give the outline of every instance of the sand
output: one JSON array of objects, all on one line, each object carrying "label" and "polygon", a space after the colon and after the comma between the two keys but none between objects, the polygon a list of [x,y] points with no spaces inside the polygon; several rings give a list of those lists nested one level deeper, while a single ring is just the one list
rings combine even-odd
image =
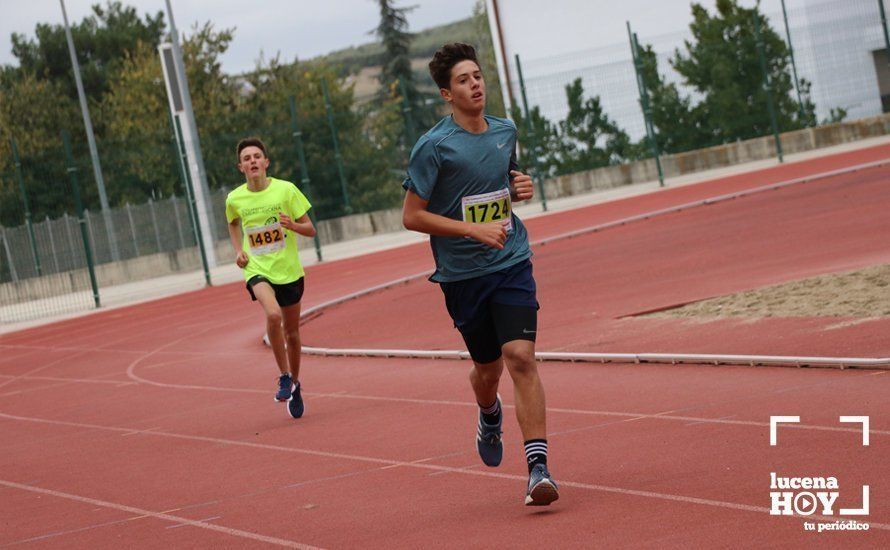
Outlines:
[{"label": "sand", "polygon": [[880,265],[856,271],[824,275],[692,303],[676,308],[647,315],[654,317],[841,317],[872,318],[890,316],[890,265]]}]

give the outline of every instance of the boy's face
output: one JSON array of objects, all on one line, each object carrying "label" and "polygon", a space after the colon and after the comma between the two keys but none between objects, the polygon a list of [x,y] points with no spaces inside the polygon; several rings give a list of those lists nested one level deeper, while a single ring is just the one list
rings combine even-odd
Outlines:
[{"label": "boy's face", "polygon": [[241,150],[237,167],[239,171],[249,178],[256,177],[265,177],[267,169],[270,163],[268,159],[260,148],[255,146],[247,146]]},{"label": "boy's face", "polygon": [[485,104],[485,84],[481,70],[475,61],[463,60],[451,68],[450,89],[441,89],[440,93],[447,102],[451,103],[454,109],[466,112],[474,112],[483,111]]}]

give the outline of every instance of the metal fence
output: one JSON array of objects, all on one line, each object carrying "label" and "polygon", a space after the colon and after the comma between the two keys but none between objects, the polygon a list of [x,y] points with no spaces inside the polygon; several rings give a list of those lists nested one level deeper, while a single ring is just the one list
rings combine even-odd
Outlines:
[{"label": "metal fence", "polygon": [[[812,0],[792,9],[762,13],[761,24],[778,35],[793,55],[787,72],[795,71],[798,83],[807,82],[811,85],[808,98],[814,103],[817,123],[829,122],[842,109],[848,121],[882,114],[882,98],[890,105],[890,71],[885,74],[888,61],[879,0]],[[569,109],[566,99],[566,86],[580,77],[586,98],[597,97],[605,114],[635,142],[646,137],[646,125],[641,107],[634,61],[629,41],[608,46],[572,52],[550,57],[521,59],[524,82],[520,82],[515,60],[509,62],[510,88],[514,104],[521,107],[521,90],[524,84],[530,109],[538,108],[542,116],[555,124],[566,119]],[[685,41],[694,41],[689,30],[652,36],[637,36],[641,47],[651,46],[656,56],[658,71],[666,84],[673,84],[695,104],[704,98],[699,91],[689,86],[671,64],[677,51],[686,54]],[[795,129],[779,125],[779,132]],[[671,132],[671,127],[661,127],[660,132]]]},{"label": "metal fence", "polygon": [[[191,250],[197,245],[174,132],[167,121],[151,120],[142,122],[154,129],[137,139],[99,138],[98,149],[115,208],[100,213],[86,143],[75,142],[69,159],[62,150],[19,151],[14,172],[0,159],[0,190],[7,219],[24,210],[25,223],[0,229],[0,323],[91,305],[87,255],[77,210],[68,198],[73,191],[67,180],[72,173],[80,175],[88,207],[81,216],[95,266],[163,253]],[[327,81],[294,68],[301,95],[294,102],[280,93],[270,102],[257,93],[253,111],[237,114],[230,127],[199,119],[202,153],[211,194],[209,204],[214,241],[228,238],[223,216],[226,193],[244,180],[235,168],[234,145],[244,135],[258,135],[266,139],[272,164],[268,174],[295,182],[310,198],[316,220],[398,206],[402,196],[400,184],[411,145],[430,123],[403,98],[355,103],[346,78],[329,91]],[[529,109],[550,121],[553,135],[545,136],[520,124],[520,141],[539,175],[562,173],[657,156],[647,141],[647,122],[641,104],[639,50],[635,56],[629,42],[541,59],[521,59],[522,73],[511,66],[514,116],[529,118]],[[796,75],[813,84],[810,93],[819,123],[829,117],[833,108],[845,109],[848,120],[882,113],[882,99],[890,97],[890,79],[881,21],[876,0],[815,0],[787,12],[788,31],[783,12],[765,14],[759,23],[793,47]],[[607,139],[595,137],[586,143],[562,127],[570,111],[565,88],[580,78],[585,100],[597,97],[603,115],[630,139],[622,154],[603,159],[584,155],[585,149]],[[675,86],[695,104],[703,100],[702,94],[688,86],[669,62],[691,34],[684,32],[637,38],[641,49],[651,46],[663,83]],[[649,124],[650,130],[666,136],[675,130],[670,124]],[[75,302],[51,298],[76,293]],[[761,136],[771,133],[768,124],[757,126]],[[572,153],[582,158],[577,162],[565,162]],[[32,210],[42,219],[28,221]],[[777,132],[791,130],[778,123]],[[46,204],[56,205],[48,215]]]}]

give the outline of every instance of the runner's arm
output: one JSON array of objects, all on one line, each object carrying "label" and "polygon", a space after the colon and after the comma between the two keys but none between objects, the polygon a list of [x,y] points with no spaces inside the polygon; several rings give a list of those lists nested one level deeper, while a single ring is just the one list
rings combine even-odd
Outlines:
[{"label": "runner's arm", "polygon": [[406,193],[403,209],[403,224],[406,229],[437,236],[450,237],[468,237],[494,248],[503,249],[506,238],[506,230],[505,225],[509,220],[487,224],[467,222],[453,219],[429,212],[427,208],[428,202],[409,189]]},{"label": "runner's arm", "polygon": [[279,217],[281,225],[290,230],[307,237],[314,237],[316,234],[316,230],[308,214],[304,214],[295,221],[281,211]]},{"label": "runner's arm", "polygon": [[236,218],[227,224],[227,228],[230,236],[230,240],[235,253],[235,261],[238,267],[242,268],[246,266],[249,260],[247,253],[243,251],[241,226],[239,218]]}]

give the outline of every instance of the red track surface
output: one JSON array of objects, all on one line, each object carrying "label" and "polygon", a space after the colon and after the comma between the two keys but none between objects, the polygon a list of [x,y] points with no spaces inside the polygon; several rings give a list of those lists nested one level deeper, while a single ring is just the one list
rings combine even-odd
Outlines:
[{"label": "red track surface", "polygon": [[[505,463],[497,470],[481,467],[473,449],[474,415],[465,362],[305,357],[306,418],[294,422],[272,399],[275,371],[269,351],[259,343],[261,315],[239,285],[228,285],[2,336],[0,364],[0,545],[22,543],[40,547],[239,547],[298,544],[326,547],[562,546],[567,547],[813,546],[878,547],[890,545],[890,467],[887,462],[890,374],[870,371],[692,366],[542,364],[541,371],[548,392],[551,468],[562,487],[561,499],[547,510],[522,507],[525,479],[518,425],[507,415]],[[638,312],[822,273],[890,261],[887,168],[878,168],[672,214],[540,247],[534,260],[542,300],[540,349],[616,352],[650,351],[890,356],[886,320],[829,329],[843,319],[780,319],[697,323],[627,316]],[[460,348],[435,286],[421,280],[332,308],[304,326],[304,343],[332,347]],[[670,206],[890,156],[887,146],[801,163],[530,220],[528,226],[534,240]],[[836,476],[840,485],[839,507],[858,508],[863,483],[871,487],[870,531],[854,533],[804,531],[803,519],[769,516],[769,472],[787,476]],[[426,245],[416,245],[309,268],[306,306],[432,268]],[[769,447],[769,415],[800,415],[800,427],[780,429],[779,446]],[[857,426],[837,423],[840,415],[870,415],[871,445],[863,448]],[[509,406],[513,398],[507,380],[501,392]]]}]

